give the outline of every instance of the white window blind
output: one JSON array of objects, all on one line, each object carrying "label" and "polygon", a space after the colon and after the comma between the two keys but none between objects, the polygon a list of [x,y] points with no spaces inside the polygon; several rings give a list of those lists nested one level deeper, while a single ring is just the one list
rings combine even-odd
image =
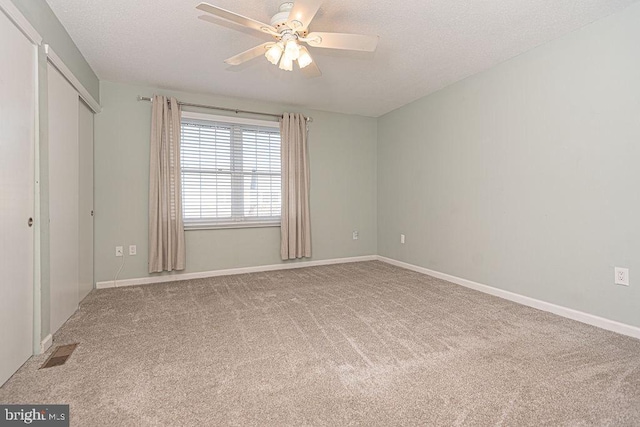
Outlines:
[{"label": "white window blind", "polygon": [[256,125],[250,122],[241,123],[206,120],[183,115],[181,126],[181,166],[183,209],[185,228],[196,228],[242,226],[279,225],[281,210],[281,168],[280,135],[278,127]]}]

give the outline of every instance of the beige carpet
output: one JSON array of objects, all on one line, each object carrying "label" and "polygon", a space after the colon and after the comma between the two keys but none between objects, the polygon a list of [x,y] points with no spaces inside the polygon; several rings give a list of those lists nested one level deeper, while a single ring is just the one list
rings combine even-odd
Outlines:
[{"label": "beige carpet", "polygon": [[591,425],[640,426],[640,341],[578,323],[379,262],[366,262],[95,291],[90,294],[77,312],[55,336],[54,345],[76,342],[81,343],[64,366],[37,370],[48,355],[34,357],[0,389],[0,403],[70,403],[72,426],[220,425],[329,425],[333,426],[356,425]]}]

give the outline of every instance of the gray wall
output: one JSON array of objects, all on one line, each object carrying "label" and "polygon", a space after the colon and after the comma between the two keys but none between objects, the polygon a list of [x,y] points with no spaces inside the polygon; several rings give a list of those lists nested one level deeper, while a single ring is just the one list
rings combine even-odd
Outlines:
[{"label": "gray wall", "polygon": [[20,11],[34,27],[43,38],[43,43],[49,44],[58,55],[88,91],[98,102],[100,101],[99,84],[99,80],[63,26],[48,5],[45,0],[11,0]]},{"label": "gray wall", "polygon": [[[381,255],[640,327],[640,190],[640,3],[636,3],[621,13],[616,14],[381,117],[378,126],[378,248]],[[613,285],[613,266],[630,267],[631,287]],[[399,234],[406,233],[406,244],[400,245]]]},{"label": "gray wall", "polygon": [[[300,111],[313,117],[309,135],[311,174],[312,259],[317,260],[376,254],[376,137],[377,119],[301,109],[284,106],[112,83],[102,81],[101,88],[103,112],[95,117],[95,281],[113,280],[122,259],[114,256],[115,246],[137,244],[137,256],[125,256],[125,265],[119,278],[137,278],[147,276],[148,172],[151,106],[149,102],[139,102],[136,97],[160,94],[175,96],[182,101],[269,112]],[[261,228],[186,231],[187,272],[194,272],[280,263],[279,250],[279,227]],[[352,240],[352,230],[360,231],[359,241]]]}]

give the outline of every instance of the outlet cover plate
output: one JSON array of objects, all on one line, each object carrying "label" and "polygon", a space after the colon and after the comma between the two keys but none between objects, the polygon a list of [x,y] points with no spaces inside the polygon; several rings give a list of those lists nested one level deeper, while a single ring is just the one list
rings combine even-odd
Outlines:
[{"label": "outlet cover plate", "polygon": [[121,246],[116,246],[115,251],[115,256],[118,257],[122,257],[124,252],[123,251],[123,247]]},{"label": "outlet cover plate", "polygon": [[614,270],[615,275],[614,279],[614,283],[618,285],[627,286],[629,286],[629,271],[627,268],[615,267]]}]

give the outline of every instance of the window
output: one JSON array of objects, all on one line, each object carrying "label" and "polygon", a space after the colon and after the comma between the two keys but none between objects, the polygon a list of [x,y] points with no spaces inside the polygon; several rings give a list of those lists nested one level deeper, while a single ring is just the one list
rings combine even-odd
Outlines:
[{"label": "window", "polygon": [[281,160],[279,123],[272,122],[222,117],[184,112],[181,124],[181,167],[183,212],[185,228],[206,228],[280,225],[281,209]]}]

